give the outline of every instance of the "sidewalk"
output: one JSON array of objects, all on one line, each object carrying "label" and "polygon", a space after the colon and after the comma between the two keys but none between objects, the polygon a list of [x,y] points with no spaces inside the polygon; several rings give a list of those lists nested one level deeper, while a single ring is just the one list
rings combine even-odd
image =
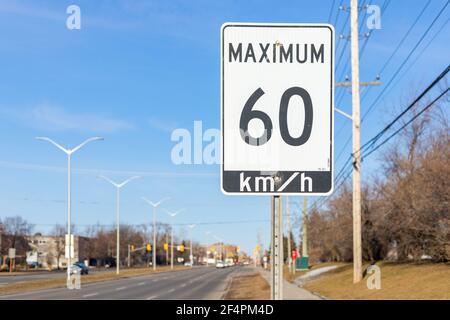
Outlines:
[{"label": "sidewalk", "polygon": [[[321,300],[321,298],[304,289],[299,287],[294,284],[291,283],[286,280],[284,280],[283,285],[283,299],[286,300]],[[270,271],[259,269],[259,272],[264,279],[270,284]]]}]

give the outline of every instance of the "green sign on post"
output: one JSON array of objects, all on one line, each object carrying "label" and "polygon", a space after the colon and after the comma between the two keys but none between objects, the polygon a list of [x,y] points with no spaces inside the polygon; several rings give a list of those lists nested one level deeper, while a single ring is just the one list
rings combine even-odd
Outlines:
[{"label": "green sign on post", "polygon": [[307,257],[301,257],[296,259],[296,270],[305,270],[309,269],[309,258]]}]

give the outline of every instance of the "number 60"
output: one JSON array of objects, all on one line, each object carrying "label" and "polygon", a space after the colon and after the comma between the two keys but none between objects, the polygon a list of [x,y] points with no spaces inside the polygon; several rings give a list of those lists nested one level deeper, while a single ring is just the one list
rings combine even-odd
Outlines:
[{"label": "number 60", "polygon": [[[304,89],[300,87],[291,87],[284,92],[281,98],[279,113],[279,120],[280,132],[283,140],[288,144],[292,146],[299,146],[307,142],[311,134],[313,118],[313,111],[311,98],[308,92]],[[256,102],[265,92],[259,87],[249,98],[245,104],[240,119],[240,125],[239,123],[241,137],[248,145],[258,146],[262,145],[269,141],[272,135],[273,126],[270,117],[262,111],[252,109]],[[299,137],[295,138],[290,135],[287,122],[287,112],[290,100],[293,95],[299,95],[303,100],[305,112],[305,118],[303,132]],[[264,125],[264,134],[261,136],[256,138],[250,135],[248,131],[248,125],[251,119],[258,119],[262,121]]]}]

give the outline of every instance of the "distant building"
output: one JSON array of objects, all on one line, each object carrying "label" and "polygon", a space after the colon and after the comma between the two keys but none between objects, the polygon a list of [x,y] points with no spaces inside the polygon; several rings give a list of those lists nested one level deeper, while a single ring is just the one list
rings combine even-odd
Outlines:
[{"label": "distant building", "polygon": [[[45,268],[54,269],[67,267],[67,259],[65,256],[65,238],[58,236],[46,236],[39,234],[27,237],[29,247],[32,249],[26,253],[27,258],[26,259],[28,265],[37,265]],[[86,237],[74,236],[74,257],[71,262],[82,261],[87,260],[87,246],[90,239]]]},{"label": "distant building", "polygon": [[214,259],[214,261],[219,260],[225,260],[226,258],[230,258],[234,260],[235,261],[237,261],[238,257],[238,255],[237,246],[220,243],[215,243],[208,246],[208,258],[210,259]]}]

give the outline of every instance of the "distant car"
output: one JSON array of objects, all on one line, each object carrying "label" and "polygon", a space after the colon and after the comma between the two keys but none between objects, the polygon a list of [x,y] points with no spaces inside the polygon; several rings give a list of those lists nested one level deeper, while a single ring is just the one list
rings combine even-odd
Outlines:
[{"label": "distant car", "polygon": [[77,262],[72,265],[72,270],[70,270],[74,273],[78,273],[82,275],[86,274],[86,276],[89,272],[89,268],[82,262]]},{"label": "distant car", "polygon": [[192,265],[190,262],[186,262],[185,261],[184,266],[189,267],[193,266]]},{"label": "distant car", "polygon": [[250,264],[248,261],[244,261],[243,264],[244,265],[246,266]]},{"label": "distant car", "polygon": [[216,264],[216,268],[225,268],[225,264],[221,261],[218,261]]}]

